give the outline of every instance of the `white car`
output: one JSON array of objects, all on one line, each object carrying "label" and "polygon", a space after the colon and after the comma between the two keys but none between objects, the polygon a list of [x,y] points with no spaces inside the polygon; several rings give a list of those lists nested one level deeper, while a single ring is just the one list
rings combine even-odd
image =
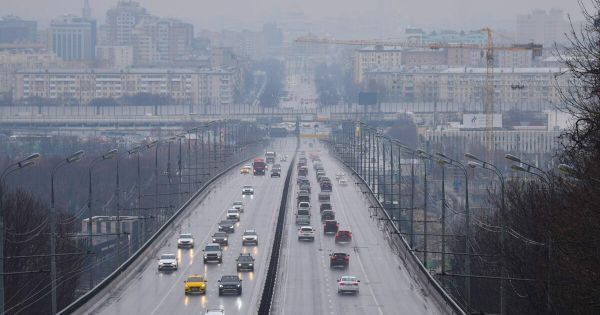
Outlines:
[{"label": "white car", "polygon": [[222,309],[207,309],[205,314],[208,315],[225,315],[225,311]]},{"label": "white car", "polygon": [[342,276],[338,281],[338,294],[349,293],[359,294],[359,285],[360,281],[357,277],[353,276]]},{"label": "white car", "polygon": [[159,259],[158,265],[158,269],[159,271],[168,270],[177,270],[178,268],[178,262],[175,254],[162,254]]},{"label": "white car", "polygon": [[310,209],[311,207],[309,202],[303,201],[298,203],[298,211],[310,211]]},{"label": "white car", "polygon": [[252,186],[246,185],[247,186],[243,186],[242,191],[242,195],[252,195],[254,194],[254,190]]},{"label": "white car", "polygon": [[258,245],[258,236],[255,230],[253,229],[248,229],[247,231],[246,229],[242,236],[242,245],[251,244]]},{"label": "white car", "polygon": [[347,185],[347,181],[345,177],[340,177],[338,180],[338,184],[342,186],[346,186]]},{"label": "white car", "polygon": [[304,240],[314,241],[314,239],[315,229],[310,226],[301,226],[298,230],[298,239],[299,241]]},{"label": "white car", "polygon": [[180,248],[193,248],[194,246],[194,239],[192,235],[193,234],[186,233],[184,234],[180,234],[180,235],[177,241],[177,247]]},{"label": "white car", "polygon": [[233,220],[240,221],[240,214],[238,209],[232,208],[227,210],[227,219]]},{"label": "white car", "polygon": [[233,208],[237,209],[238,210],[242,213],[244,212],[244,205],[242,201],[234,201],[232,207]]}]

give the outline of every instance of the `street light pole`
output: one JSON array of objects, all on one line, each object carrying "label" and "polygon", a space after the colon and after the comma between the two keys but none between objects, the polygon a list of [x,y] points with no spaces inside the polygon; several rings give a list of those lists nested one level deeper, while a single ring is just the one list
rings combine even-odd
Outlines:
[{"label": "street light pole", "polygon": [[479,167],[493,172],[499,178],[501,186],[501,204],[499,216],[499,221],[501,229],[500,242],[500,249],[501,253],[500,258],[500,313],[501,315],[505,314],[506,309],[505,305],[506,301],[505,292],[505,233],[506,230],[505,225],[505,214],[506,210],[505,203],[505,180],[503,175],[499,168],[492,164],[484,161],[469,153],[465,153],[465,157],[477,162],[469,161],[468,166],[472,168]]},{"label": "street light pole", "polygon": [[470,286],[471,274],[470,231],[470,221],[469,192],[468,173],[466,167],[462,163],[458,161],[448,157],[442,153],[438,152],[436,153],[440,158],[440,163],[448,164],[456,167],[462,170],[464,174],[465,178],[465,235],[466,233],[465,242],[465,271],[466,275],[465,280],[465,291],[467,306],[470,307],[471,303],[471,290]]},{"label": "street light pole", "polygon": [[4,181],[6,177],[12,173],[24,168],[34,165],[41,157],[40,153],[36,153],[29,156],[28,157],[10,165],[4,169],[0,176],[0,314],[3,314],[5,309],[5,303],[4,292],[5,294],[4,281],[4,234],[5,230],[3,201],[4,197]]},{"label": "street light pole", "polygon": [[57,298],[57,281],[56,258],[56,221],[55,198],[54,180],[56,172],[63,166],[78,161],[83,157],[84,151],[80,150],[65,159],[61,160],[58,164],[55,165],[51,173],[51,197],[50,220],[50,252],[51,296],[51,314],[56,314],[58,305]]},{"label": "street light pole", "polygon": [[[93,197],[92,192],[92,174],[94,166],[99,162],[105,160],[112,158],[116,154],[117,150],[113,149],[101,156],[94,159],[90,164],[88,170],[88,223],[87,221],[89,249],[90,254],[94,253],[92,230],[92,221],[93,217],[92,208]],[[90,290],[94,287],[94,267],[90,271],[90,276],[89,280]]]}]

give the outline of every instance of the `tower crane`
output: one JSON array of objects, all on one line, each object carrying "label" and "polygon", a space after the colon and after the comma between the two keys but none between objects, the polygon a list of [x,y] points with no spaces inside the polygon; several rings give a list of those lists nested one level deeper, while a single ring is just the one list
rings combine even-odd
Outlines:
[{"label": "tower crane", "polygon": [[486,27],[480,30],[486,33],[488,42],[484,45],[476,44],[450,43],[421,43],[417,41],[377,40],[378,39],[356,40],[343,40],[310,36],[304,36],[298,38],[294,41],[298,43],[319,44],[348,45],[353,46],[370,46],[374,45],[387,46],[396,46],[408,48],[445,49],[451,48],[460,49],[473,49],[485,51],[486,63],[486,75],[484,89],[484,103],[483,109],[485,116],[485,127],[484,144],[486,148],[486,159],[491,162],[495,155],[494,118],[494,96],[495,92],[494,77],[494,52],[499,50],[504,51],[520,51],[531,50],[534,57],[542,54],[542,46],[535,44],[493,45],[493,32],[491,28]]}]

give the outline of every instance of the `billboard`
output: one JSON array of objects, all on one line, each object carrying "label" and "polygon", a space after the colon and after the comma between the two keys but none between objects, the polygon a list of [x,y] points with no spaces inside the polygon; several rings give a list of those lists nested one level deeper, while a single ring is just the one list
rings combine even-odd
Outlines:
[{"label": "billboard", "polygon": [[[486,118],[487,114],[479,113],[477,114],[463,114],[463,123],[461,127],[463,129],[486,129]],[[502,114],[492,114],[493,124],[493,128],[502,128]]]}]

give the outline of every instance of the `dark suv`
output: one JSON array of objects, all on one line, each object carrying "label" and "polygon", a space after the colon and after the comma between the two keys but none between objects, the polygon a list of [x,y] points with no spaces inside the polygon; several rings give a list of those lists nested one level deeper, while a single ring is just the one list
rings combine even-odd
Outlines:
[{"label": "dark suv", "polygon": [[218,230],[222,232],[230,233],[234,233],[235,231],[235,222],[231,220],[224,220],[218,223]]},{"label": "dark suv", "polygon": [[337,233],[339,228],[339,224],[334,220],[326,220],[324,223],[324,234],[335,234]]},{"label": "dark suv", "polygon": [[256,260],[252,257],[250,253],[245,254],[241,253],[240,253],[239,257],[236,259],[237,263],[237,271],[239,272],[243,270],[245,270],[254,271],[254,262]]},{"label": "dark suv", "polygon": [[236,275],[223,275],[219,281],[218,279],[219,285],[219,296],[220,296],[227,293],[231,293],[239,295],[243,294],[242,293],[242,280]]},{"label": "dark suv", "polygon": [[330,267],[333,268],[347,268],[349,264],[349,255],[345,253],[334,253],[330,254]]},{"label": "dark suv", "polygon": [[224,232],[215,232],[212,237],[212,242],[215,243],[219,244],[222,246],[228,246],[228,234]]},{"label": "dark suv", "polygon": [[330,203],[321,203],[320,206],[320,211],[322,212],[326,210],[332,210],[332,207]]},{"label": "dark suv", "polygon": [[325,210],[321,212],[321,221],[331,220],[335,220],[335,212],[332,210]]}]

